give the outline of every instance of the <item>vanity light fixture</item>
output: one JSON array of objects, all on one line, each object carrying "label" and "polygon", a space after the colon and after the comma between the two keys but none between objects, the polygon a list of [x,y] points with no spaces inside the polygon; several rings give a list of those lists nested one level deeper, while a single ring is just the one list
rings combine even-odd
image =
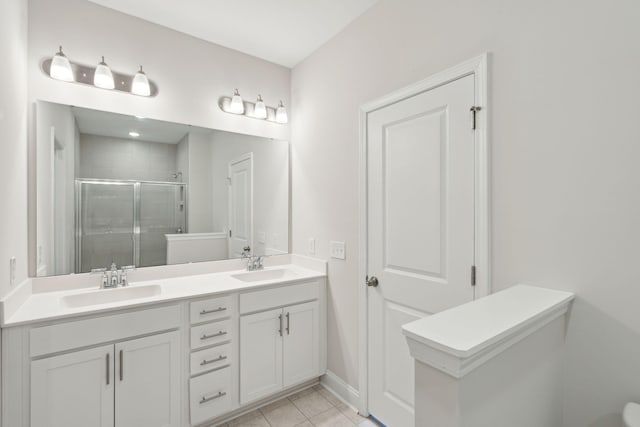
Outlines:
[{"label": "vanity light fixture", "polygon": [[132,84],[131,93],[142,96],[150,96],[151,90],[147,76],[143,70],[141,65],[139,71],[135,75],[133,79]]},{"label": "vanity light fixture", "polygon": [[276,110],[275,122],[283,124],[288,123],[288,118],[287,113],[282,100],[281,100]]},{"label": "vanity light fixture", "polygon": [[266,106],[260,94],[258,97],[256,103],[254,107],[253,117],[254,117],[258,119],[266,119],[267,117],[267,111]]},{"label": "vanity light fixture", "polygon": [[105,89],[114,89],[115,85],[113,75],[110,69],[104,60],[104,56],[102,56],[102,61],[98,65],[95,70],[94,77],[94,86]]},{"label": "vanity light fixture", "polygon": [[230,112],[236,114],[244,114],[244,103],[242,98],[239,93],[238,89],[235,89],[235,91],[230,104]]},{"label": "vanity light fixture", "polygon": [[255,103],[250,101],[244,101],[240,95],[238,89],[235,89],[233,96],[221,96],[218,103],[220,109],[227,113],[238,115],[242,115],[249,118],[267,121],[273,123],[284,124],[288,123],[288,115],[282,100],[277,107],[271,107],[267,105],[259,94]]},{"label": "vanity light fixture", "polygon": [[86,65],[73,62],[63,53],[61,45],[58,52],[52,57],[44,59],[40,65],[43,72],[52,79],[88,86],[118,91],[145,97],[155,97],[158,93],[158,88],[156,84],[148,78],[141,65],[139,70],[135,75],[116,72],[111,70],[105,61],[103,56],[100,63],[96,66]]},{"label": "vanity light fixture", "polygon": [[74,81],[74,76],[70,61],[62,51],[62,46],[59,47],[59,52],[56,53],[51,60],[51,64],[49,72],[50,77],[58,80],[70,82]]},{"label": "vanity light fixture", "polygon": [[130,131],[129,134],[129,136],[134,137],[139,137],[140,135],[139,133],[134,131]]}]

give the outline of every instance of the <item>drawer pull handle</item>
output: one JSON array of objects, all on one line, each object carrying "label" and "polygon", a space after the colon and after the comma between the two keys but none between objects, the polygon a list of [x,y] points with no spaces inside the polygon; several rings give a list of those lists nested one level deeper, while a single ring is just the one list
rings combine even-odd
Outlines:
[{"label": "drawer pull handle", "polygon": [[201,362],[200,364],[201,366],[205,366],[209,364],[227,359],[227,356],[221,355],[219,357],[212,359],[206,360],[206,359]]},{"label": "drawer pull handle", "polygon": [[226,396],[227,393],[225,392],[220,391],[215,395],[209,397],[205,397],[203,396],[199,402],[201,404],[220,398]]},{"label": "drawer pull handle", "polygon": [[228,308],[224,307],[217,307],[219,308],[209,310],[203,309],[200,311],[200,315],[205,315],[219,312],[224,311]]},{"label": "drawer pull handle", "polygon": [[109,385],[110,383],[110,353],[107,353],[106,356],[106,384]]},{"label": "drawer pull handle", "polygon": [[219,331],[218,333],[207,335],[208,334],[203,334],[200,338],[201,340],[205,340],[221,336],[225,335],[228,333],[225,331]]}]

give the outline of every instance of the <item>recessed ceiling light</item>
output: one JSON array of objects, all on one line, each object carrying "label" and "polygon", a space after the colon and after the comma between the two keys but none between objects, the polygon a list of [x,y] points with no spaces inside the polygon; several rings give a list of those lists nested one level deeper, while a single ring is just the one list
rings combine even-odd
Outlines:
[{"label": "recessed ceiling light", "polygon": [[138,137],[141,135],[138,132],[132,131],[130,133],[129,131],[129,136],[134,137]]}]

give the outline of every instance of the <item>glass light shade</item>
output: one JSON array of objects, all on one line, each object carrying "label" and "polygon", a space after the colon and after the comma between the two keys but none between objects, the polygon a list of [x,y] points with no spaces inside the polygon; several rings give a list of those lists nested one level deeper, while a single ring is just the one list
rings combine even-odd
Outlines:
[{"label": "glass light shade", "polygon": [[275,119],[277,123],[279,123],[283,124],[288,123],[288,118],[286,110],[282,101],[280,101],[276,111],[276,115]]},{"label": "glass light shade", "polygon": [[62,51],[62,46],[60,46],[59,50],[52,59],[50,67],[50,76],[55,79],[69,82],[74,81],[74,77],[70,62],[69,61]]},{"label": "glass light shade", "polygon": [[234,94],[231,100],[230,107],[230,112],[236,114],[243,114],[244,112],[244,106],[242,97],[239,94],[238,90],[236,89]]},{"label": "glass light shade", "polygon": [[95,70],[94,79],[94,86],[105,89],[114,89],[115,85],[113,76],[111,71],[107,64],[104,61],[104,57],[102,57],[102,61],[98,65]]},{"label": "glass light shade", "polygon": [[149,81],[146,75],[142,69],[142,66],[140,66],[140,69],[133,78],[131,92],[134,94],[142,96],[150,96],[151,91]]},{"label": "glass light shade", "polygon": [[254,117],[260,119],[266,119],[267,117],[267,111],[266,106],[260,95],[258,95],[258,98],[254,108]]}]

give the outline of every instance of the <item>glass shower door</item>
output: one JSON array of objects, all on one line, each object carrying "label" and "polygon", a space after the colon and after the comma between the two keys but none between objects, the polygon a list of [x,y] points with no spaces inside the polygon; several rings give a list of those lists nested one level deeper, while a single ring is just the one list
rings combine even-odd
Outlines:
[{"label": "glass shower door", "polygon": [[100,268],[108,268],[113,261],[119,266],[135,264],[135,244],[134,240],[135,222],[135,183],[121,183],[93,181],[77,181],[78,209],[76,214],[78,219],[76,272],[89,272],[93,269]]},{"label": "glass shower door", "polygon": [[167,260],[167,241],[165,235],[186,232],[186,188],[185,184],[141,182],[140,187],[140,203],[139,208],[140,212],[139,237],[139,267],[165,265]]}]

